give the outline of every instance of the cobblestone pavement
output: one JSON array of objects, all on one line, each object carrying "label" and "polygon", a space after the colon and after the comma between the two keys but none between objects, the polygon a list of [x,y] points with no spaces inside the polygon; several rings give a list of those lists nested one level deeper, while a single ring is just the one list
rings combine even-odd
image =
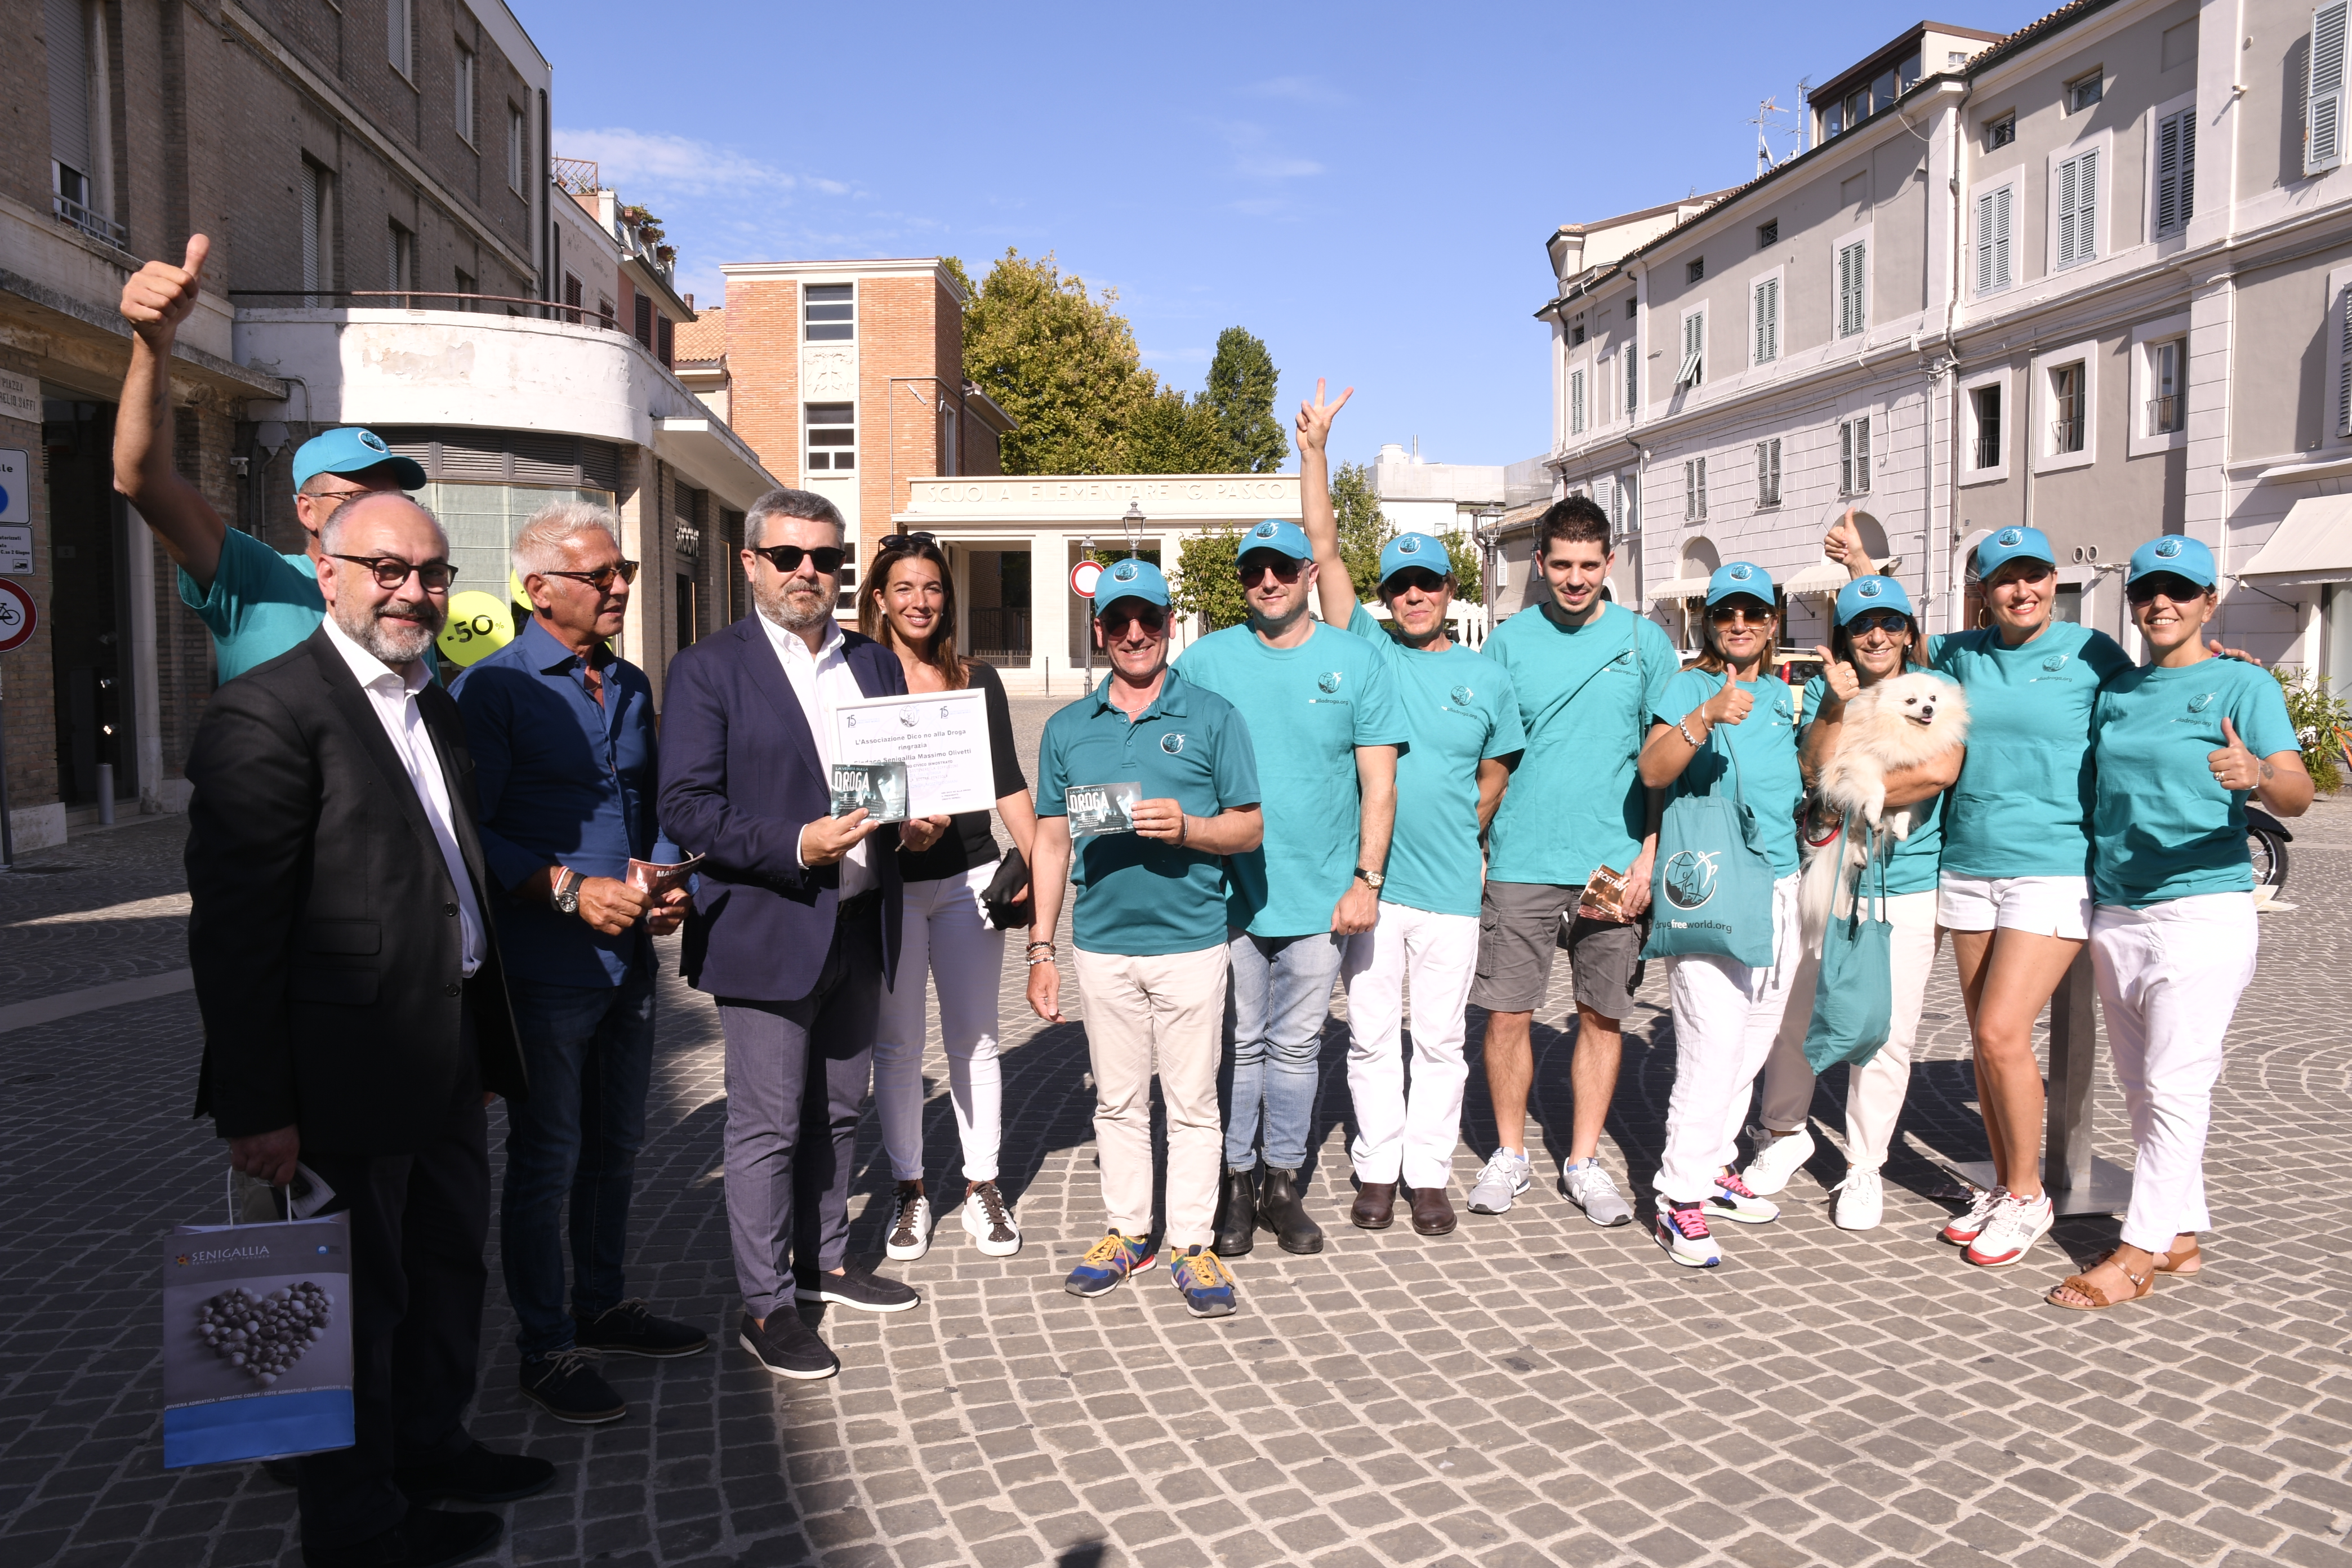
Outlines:
[{"label": "cobblestone pavement", "polygon": [[[1842,1176],[1839,1073],[1816,1102],[1819,1156],[1792,1186],[1782,1224],[1729,1235],[1719,1271],[1674,1269],[1641,1229],[1595,1230],[1545,1181],[1506,1217],[1470,1216],[1444,1240],[1349,1229],[1343,1024],[1327,1033],[1311,1200],[1332,1234],[1323,1255],[1293,1258],[1265,1244],[1237,1266],[1244,1310],[1220,1323],[1186,1318],[1162,1271],[1091,1304],[1064,1295],[1059,1279],[1101,1228],[1081,1027],[1039,1027],[1019,1005],[1017,951],[1005,976],[1006,1184],[1027,1237],[1013,1258],[983,1259],[951,1223],[926,1259],[897,1267],[926,1304],[887,1321],[833,1310],[820,1325],[846,1364],[829,1384],[777,1384],[730,1342],[686,1363],[608,1364],[631,1416],[589,1434],[537,1415],[515,1394],[511,1317],[494,1286],[477,1435],[559,1461],[558,1490],[512,1506],[499,1562],[693,1564],[2287,1564],[2352,1568],[2352,1269],[2342,1170],[2352,1107],[2352,804],[2328,803],[2297,834],[2290,911],[2264,917],[2263,963],[2232,1035],[2209,1166],[2216,1215],[2205,1276],[2107,1315],[2063,1314],[2038,1304],[2048,1283],[2113,1242],[2112,1220],[2068,1221],[2021,1269],[1972,1271],[1936,1241],[1943,1162],[1982,1157],[1949,964],[1936,981],[1881,1230],[1845,1234],[1830,1225],[1825,1189]],[[184,993],[0,1035],[0,1563],[297,1563],[293,1499],[249,1467],[162,1470],[152,1240],[166,1226],[218,1213],[220,1148],[188,1115],[198,1035]],[[68,990],[178,966],[181,820],[169,818],[31,856],[75,871],[0,880],[0,1001]],[[631,1281],[661,1310],[719,1329],[738,1311],[719,1195],[720,1047],[709,1004],[667,980]],[[1655,966],[1634,1018],[1603,1157],[1644,1189],[1657,1160],[1673,1047]],[[1565,1136],[1570,1041],[1564,988],[1538,1018],[1538,1111],[1553,1166]],[[855,1249],[878,1256],[889,1182],[869,1124],[860,1150]],[[927,1131],[934,1191],[953,1180],[954,1136],[935,1044]],[[1483,1080],[1473,1073],[1455,1200],[1492,1142]],[[2112,1087],[2099,1098],[2099,1152],[2129,1160]]]}]

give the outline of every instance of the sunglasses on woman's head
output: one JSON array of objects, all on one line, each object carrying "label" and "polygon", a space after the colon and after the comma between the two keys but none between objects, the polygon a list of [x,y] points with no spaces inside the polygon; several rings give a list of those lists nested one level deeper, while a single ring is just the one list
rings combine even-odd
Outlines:
[{"label": "sunglasses on woman's head", "polygon": [[879,549],[885,552],[914,551],[922,546],[937,544],[935,535],[929,531],[916,531],[908,533],[886,535],[879,542]]},{"label": "sunglasses on woman's head", "polygon": [[835,574],[846,558],[847,552],[842,547],[816,547],[805,550],[798,546],[787,544],[765,547],[749,547],[751,552],[767,560],[781,574],[795,573],[804,557],[812,562],[819,574],[828,575]]}]

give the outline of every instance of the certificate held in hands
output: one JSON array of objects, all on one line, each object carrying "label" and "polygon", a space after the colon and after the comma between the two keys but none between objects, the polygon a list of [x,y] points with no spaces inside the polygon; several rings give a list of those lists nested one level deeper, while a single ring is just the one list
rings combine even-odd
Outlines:
[{"label": "certificate held in hands", "polygon": [[[861,798],[843,805],[845,770],[883,769],[865,780],[877,796],[888,797],[889,766],[897,766],[895,816],[875,811],[876,818],[889,820],[990,810],[995,803],[994,771],[983,691],[972,689],[868,699],[841,705],[836,710],[833,766],[835,816],[870,802]],[[854,793],[861,775],[850,773]]]}]

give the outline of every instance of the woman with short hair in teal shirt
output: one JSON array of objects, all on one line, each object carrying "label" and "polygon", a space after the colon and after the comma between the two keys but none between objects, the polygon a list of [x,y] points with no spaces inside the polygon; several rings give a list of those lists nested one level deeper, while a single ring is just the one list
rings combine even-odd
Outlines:
[{"label": "woman with short hair in teal shirt", "polygon": [[[1965,763],[1946,807],[1937,905],[1937,924],[1950,934],[1973,1040],[1977,1088],[1997,1182],[1940,1232],[1972,1265],[2013,1266],[2050,1227],[2054,1215],[2040,1174],[2045,1092],[2032,1042],[2032,1026],[2088,938],[2091,707],[2105,680],[2131,668],[2121,647],[2103,633],[2053,618],[2057,580],[2052,544],[2038,528],[2001,528],[1980,543],[1974,557],[1991,625],[1930,639],[1931,665],[1960,683],[1969,699],[1971,728]],[[1858,576],[1873,569],[1847,524],[1832,533],[1829,551]]]},{"label": "woman with short hair in teal shirt", "polygon": [[2126,589],[2134,622],[2150,648],[2150,663],[2112,679],[2098,699],[2093,720],[2097,776],[2093,820],[2095,907],[2089,942],[2116,1076],[2124,1091],[2137,1144],[2133,1192],[2119,1246],[2095,1267],[2063,1280],[2045,1299],[2057,1307],[2089,1311],[2147,1295],[2158,1273],[2194,1274],[2202,1265],[2196,1234],[2210,1226],[2201,1170],[2213,1087],[2222,1065],[2224,1035],[2256,964],[2257,924],[2244,812],[2249,794],[2281,817],[2303,814],[2314,792],[2278,683],[2258,666],[2215,655],[2200,637],[2217,605],[2213,556],[2202,542],[2176,534],[2147,542],[2131,556]]}]

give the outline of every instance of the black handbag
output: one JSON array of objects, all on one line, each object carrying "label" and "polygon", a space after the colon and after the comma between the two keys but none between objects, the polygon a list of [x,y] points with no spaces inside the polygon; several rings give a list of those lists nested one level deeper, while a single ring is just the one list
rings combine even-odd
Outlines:
[{"label": "black handbag", "polygon": [[1025,896],[1014,902],[1012,896],[1026,888],[1030,880],[1029,868],[1019,848],[1008,848],[999,861],[997,873],[981,895],[990,925],[998,931],[1028,926],[1034,921],[1034,898]]}]

